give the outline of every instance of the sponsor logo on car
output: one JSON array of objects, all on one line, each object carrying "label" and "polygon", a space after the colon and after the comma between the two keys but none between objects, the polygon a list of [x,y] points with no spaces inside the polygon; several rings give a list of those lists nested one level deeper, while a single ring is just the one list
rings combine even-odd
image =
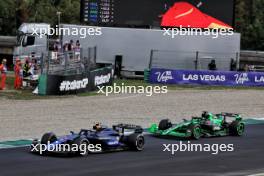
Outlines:
[{"label": "sponsor logo on car", "polygon": [[109,145],[118,145],[120,143],[117,141],[110,141],[106,143]]}]

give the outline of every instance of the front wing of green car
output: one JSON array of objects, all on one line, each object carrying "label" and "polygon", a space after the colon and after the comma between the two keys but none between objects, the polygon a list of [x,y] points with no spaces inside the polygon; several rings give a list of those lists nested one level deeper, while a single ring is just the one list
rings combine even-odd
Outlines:
[{"label": "front wing of green car", "polygon": [[155,135],[168,136],[183,137],[191,137],[192,133],[190,130],[187,130],[180,132],[180,130],[177,130],[175,129],[180,127],[178,126],[177,125],[166,130],[160,130],[158,129],[158,125],[156,124],[152,124],[150,128],[149,127],[148,132],[153,134]]}]

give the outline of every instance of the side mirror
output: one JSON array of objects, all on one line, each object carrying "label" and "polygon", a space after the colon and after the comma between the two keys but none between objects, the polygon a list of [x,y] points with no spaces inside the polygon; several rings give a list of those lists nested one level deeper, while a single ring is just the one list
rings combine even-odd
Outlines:
[{"label": "side mirror", "polygon": [[69,132],[73,135],[75,133],[72,131]]}]

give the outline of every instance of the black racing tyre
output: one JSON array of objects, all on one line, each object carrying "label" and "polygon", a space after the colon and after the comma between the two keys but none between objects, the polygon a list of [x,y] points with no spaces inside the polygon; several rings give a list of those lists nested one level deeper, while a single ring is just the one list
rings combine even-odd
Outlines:
[{"label": "black racing tyre", "polygon": [[158,128],[160,130],[166,130],[172,127],[172,124],[170,120],[168,119],[164,119],[160,121]]},{"label": "black racing tyre", "polygon": [[128,136],[127,141],[129,148],[136,151],[142,151],[144,148],[145,140],[143,135],[141,134],[133,133],[135,134],[130,134],[132,135]]},{"label": "black racing tyre", "polygon": [[196,124],[191,124],[189,128],[192,134],[191,138],[192,136],[192,138],[197,140],[202,136],[201,132],[201,128],[200,125]]},{"label": "black racing tyre", "polygon": [[230,124],[229,128],[230,132],[231,135],[238,136],[242,136],[244,132],[245,128],[245,127],[244,123],[242,123],[239,121],[234,121]]},{"label": "black racing tyre", "polygon": [[48,144],[48,142],[52,143],[56,141],[57,139],[56,135],[54,133],[50,132],[51,133],[46,133],[42,136],[41,140],[41,144]]},{"label": "black racing tyre", "polygon": [[89,140],[83,137],[80,137],[76,138],[73,142],[74,145],[75,143],[78,147],[78,151],[76,151],[76,154],[80,156],[87,156],[89,153],[88,147],[90,143]]}]

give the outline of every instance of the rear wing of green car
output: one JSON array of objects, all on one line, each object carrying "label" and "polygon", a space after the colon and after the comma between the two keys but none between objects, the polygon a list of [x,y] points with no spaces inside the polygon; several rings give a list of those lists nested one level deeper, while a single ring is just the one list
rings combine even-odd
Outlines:
[{"label": "rear wing of green car", "polygon": [[240,114],[236,113],[229,113],[223,112],[220,114],[216,114],[216,116],[223,116],[224,118],[228,117],[235,118],[237,120],[242,120],[242,118]]}]

